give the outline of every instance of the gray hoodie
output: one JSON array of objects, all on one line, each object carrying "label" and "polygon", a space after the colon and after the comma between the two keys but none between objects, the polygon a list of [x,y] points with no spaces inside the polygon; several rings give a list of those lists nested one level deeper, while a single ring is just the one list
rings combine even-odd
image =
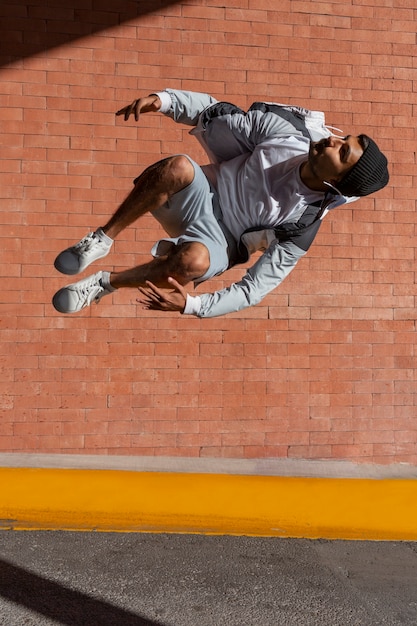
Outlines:
[{"label": "gray hoodie", "polygon": [[[335,189],[330,187],[327,193],[312,191],[301,180],[299,170],[308,153],[311,140],[317,141],[332,134],[325,124],[324,113],[298,107],[278,104],[254,103],[247,113],[228,103],[220,103],[208,94],[168,89],[158,94],[162,102],[161,112],[177,121],[194,127],[189,133],[197,137],[212,163],[202,168],[217,192],[225,226],[244,250],[243,261],[260,249],[262,254],[241,280],[219,291],[188,297],[184,313],[205,317],[213,317],[240,310],[258,303],[285,279],[308,249],[317,233],[321,220],[328,211],[340,205],[358,199],[343,196]],[[306,216],[315,206],[314,224],[305,229]],[[278,235],[278,229],[289,225],[293,226],[292,236]]]}]

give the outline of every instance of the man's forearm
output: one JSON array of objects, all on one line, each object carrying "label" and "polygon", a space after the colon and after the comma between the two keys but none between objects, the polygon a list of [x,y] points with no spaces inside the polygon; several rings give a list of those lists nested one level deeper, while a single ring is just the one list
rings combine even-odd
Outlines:
[{"label": "man's forearm", "polygon": [[295,267],[299,260],[306,253],[290,241],[282,245],[277,242],[268,249],[248,271],[240,281],[213,293],[205,293],[198,296],[188,296],[185,308],[183,313],[195,315],[202,318],[209,317],[215,317],[238,311],[257,304],[283,281]]}]

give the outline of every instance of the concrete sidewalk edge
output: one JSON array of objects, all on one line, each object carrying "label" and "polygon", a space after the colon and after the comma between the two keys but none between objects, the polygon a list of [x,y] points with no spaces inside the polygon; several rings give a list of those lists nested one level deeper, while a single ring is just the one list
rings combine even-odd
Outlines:
[{"label": "concrete sidewalk edge", "polygon": [[319,475],[318,466],[313,476],[306,475],[308,465],[304,465],[305,475],[294,476],[263,473],[226,473],[208,471],[177,471],[161,471],[146,469],[142,463],[142,470],[21,466],[0,467],[1,490],[0,495],[0,528],[27,530],[31,529],[58,530],[189,533],[312,538],[376,540],[417,540],[417,484],[414,468],[391,468],[391,477],[386,467],[383,476],[365,476],[364,468],[355,476]]}]

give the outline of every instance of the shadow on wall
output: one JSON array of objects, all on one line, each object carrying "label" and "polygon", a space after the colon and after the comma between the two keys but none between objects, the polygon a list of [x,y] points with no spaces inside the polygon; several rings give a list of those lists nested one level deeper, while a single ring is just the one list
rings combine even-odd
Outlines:
[{"label": "shadow on wall", "polygon": [[0,5],[0,65],[6,65],[15,61],[50,49],[123,23],[149,13],[155,12],[169,5],[177,4],[180,0],[66,0],[34,0],[30,3],[25,0],[4,0]]},{"label": "shadow on wall", "polygon": [[163,626],[160,622],[152,621],[102,600],[98,600],[78,591],[72,590],[58,583],[0,559],[0,597],[54,621],[58,624],[69,626],[84,626],[88,625],[111,626],[121,625],[126,626]]}]

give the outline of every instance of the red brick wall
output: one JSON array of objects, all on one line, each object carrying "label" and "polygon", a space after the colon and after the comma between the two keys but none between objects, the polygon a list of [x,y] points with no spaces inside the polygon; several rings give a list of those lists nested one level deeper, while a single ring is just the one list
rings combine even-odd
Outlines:
[{"label": "red brick wall", "polygon": [[[232,457],[278,457],[417,463],[416,348],[416,144],[417,85],[415,0],[330,1],[253,0],[172,2],[54,1],[9,2],[1,6],[0,118],[1,122],[1,388],[0,451]],[[59,251],[105,221],[130,189],[132,178],[160,157],[184,150],[201,161],[203,154],[184,128],[156,114],[143,117],[139,125],[114,118],[114,112],[137,96],[167,86],[207,92],[245,107],[255,100],[290,102],[326,111],[327,122],[350,133],[367,132],[377,140],[391,162],[391,186],[327,217],[315,244],[288,280],[258,306],[240,313],[209,320],[145,312],[135,302],[136,292],[122,291],[75,316],[57,315],[50,303],[54,291],[71,281],[55,272],[52,262]],[[149,216],[119,236],[112,255],[96,267],[123,268],[144,261],[161,231]],[[210,291],[242,275],[239,269],[205,285]]]}]

